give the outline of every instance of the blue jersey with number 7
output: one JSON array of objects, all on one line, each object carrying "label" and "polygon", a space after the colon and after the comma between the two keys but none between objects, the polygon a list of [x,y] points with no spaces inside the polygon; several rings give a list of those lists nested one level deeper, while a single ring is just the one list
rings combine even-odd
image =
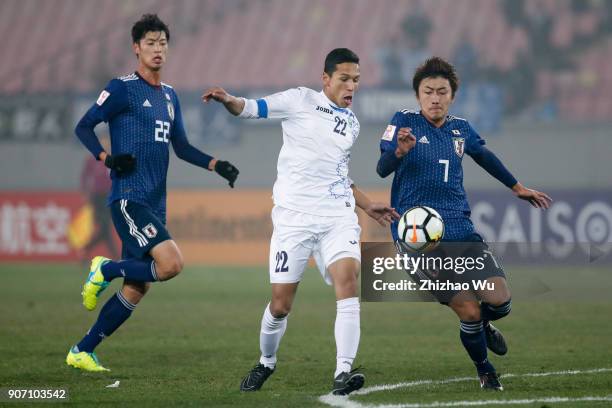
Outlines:
[{"label": "blue jersey with number 7", "polygon": [[[404,110],[395,114],[383,135],[380,142],[381,155],[397,148],[397,133],[400,128],[411,128],[416,138],[416,145],[402,159],[395,171],[391,192],[391,204],[401,214],[411,207],[421,205],[429,206],[439,212],[446,224],[445,239],[458,239],[468,233],[467,229],[473,228],[469,220],[470,210],[463,184],[463,176],[462,161],[465,154],[471,155],[477,154],[485,142],[466,120],[449,115],[441,128],[436,128],[419,112]],[[397,222],[391,226],[393,238],[397,241]]]},{"label": "blue jersey with number 7", "polygon": [[102,121],[108,122],[111,140],[111,153],[115,155],[124,153],[133,154],[136,158],[136,170],[128,174],[120,176],[111,171],[112,185],[109,203],[121,199],[125,199],[137,202],[148,207],[164,222],[166,213],[166,181],[169,159],[169,142],[173,143],[175,150],[178,143],[187,142],[178,98],[172,87],[164,83],[159,86],[151,85],[136,73],[111,80],[87,114],[93,122],[98,123]]}]

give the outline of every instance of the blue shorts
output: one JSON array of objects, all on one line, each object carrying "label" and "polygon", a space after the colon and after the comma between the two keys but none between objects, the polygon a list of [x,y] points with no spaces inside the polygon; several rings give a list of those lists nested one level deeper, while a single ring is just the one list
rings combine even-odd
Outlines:
[{"label": "blue shorts", "polygon": [[134,258],[141,259],[146,257],[151,249],[158,244],[171,238],[164,225],[153,213],[149,208],[138,203],[124,199],[113,201],[110,206],[113,222],[116,230],[122,242],[122,259],[127,259]]},{"label": "blue shorts", "polygon": [[468,238],[474,235],[478,235],[475,231],[472,221],[469,217],[462,217],[460,218],[444,218],[444,224],[445,228],[444,235],[442,241],[451,241],[472,242],[473,238]]},{"label": "blue shorts", "polygon": [[[420,269],[415,273],[409,273],[409,276],[419,285],[425,280],[436,282],[446,282],[457,283],[470,282],[473,280],[484,280],[495,277],[499,277],[506,278],[503,268],[493,255],[488,246],[477,232],[472,232],[460,239],[452,240],[441,240],[447,244],[442,243],[435,249],[423,255],[425,257],[438,257],[442,258],[449,257],[457,259],[458,257],[475,259],[480,257],[483,263],[484,269],[478,271],[474,270],[459,274],[453,271],[445,270],[441,271],[435,270]],[[460,290],[451,289],[431,290],[430,292],[440,304],[448,305],[454,296],[460,292]],[[399,241],[396,241],[396,247],[399,254],[406,253]]]}]

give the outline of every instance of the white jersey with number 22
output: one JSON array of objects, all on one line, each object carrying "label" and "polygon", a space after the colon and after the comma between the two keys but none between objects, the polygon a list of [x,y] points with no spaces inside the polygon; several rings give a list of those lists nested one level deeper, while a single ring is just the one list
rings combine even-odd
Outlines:
[{"label": "white jersey with number 22", "polygon": [[341,216],[354,211],[355,203],[351,187],[352,181],[348,175],[348,169],[351,147],[358,137],[360,126],[355,115],[350,109],[337,107],[324,93],[300,86],[256,100],[247,100],[241,117],[282,119],[283,145],[279,154],[277,168],[278,175],[273,190],[273,197],[275,205],[301,212],[323,216]]}]

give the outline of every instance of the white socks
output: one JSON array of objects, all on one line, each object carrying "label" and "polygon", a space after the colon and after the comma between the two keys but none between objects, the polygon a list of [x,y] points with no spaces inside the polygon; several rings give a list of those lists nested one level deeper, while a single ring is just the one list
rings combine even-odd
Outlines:
[{"label": "white socks", "polygon": [[[357,352],[360,338],[360,306],[358,297],[354,297],[337,301],[337,312],[335,324],[335,336],[337,351],[337,364],[334,379],[341,373],[350,371]],[[269,368],[274,369],[277,361],[276,355],[281,339],[285,332],[287,325],[287,317],[276,318],[271,314],[268,303],[264,311],[261,323],[260,340],[260,348],[261,352],[260,363]]]},{"label": "white socks", "polygon": [[343,372],[350,372],[354,360],[356,356],[360,338],[360,305],[357,297],[353,297],[337,301],[337,314],[335,324],[335,336],[337,351],[337,364],[334,378]]},{"label": "white socks", "polygon": [[260,340],[260,348],[261,352],[260,363],[269,368],[274,369],[277,361],[276,354],[282,337],[285,332],[287,325],[287,317],[279,318],[275,318],[271,313],[269,308],[270,304],[268,304],[265,308],[261,323]]}]

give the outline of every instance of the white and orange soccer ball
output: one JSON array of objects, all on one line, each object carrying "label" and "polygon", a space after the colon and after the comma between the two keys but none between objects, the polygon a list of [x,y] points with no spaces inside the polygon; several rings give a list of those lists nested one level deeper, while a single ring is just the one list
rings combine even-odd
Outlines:
[{"label": "white and orange soccer ball", "polygon": [[402,215],[399,221],[397,229],[399,239],[403,247],[411,251],[418,252],[423,252],[428,251],[436,247],[444,235],[444,222],[438,212],[431,208],[426,206],[417,206],[409,209]]}]

